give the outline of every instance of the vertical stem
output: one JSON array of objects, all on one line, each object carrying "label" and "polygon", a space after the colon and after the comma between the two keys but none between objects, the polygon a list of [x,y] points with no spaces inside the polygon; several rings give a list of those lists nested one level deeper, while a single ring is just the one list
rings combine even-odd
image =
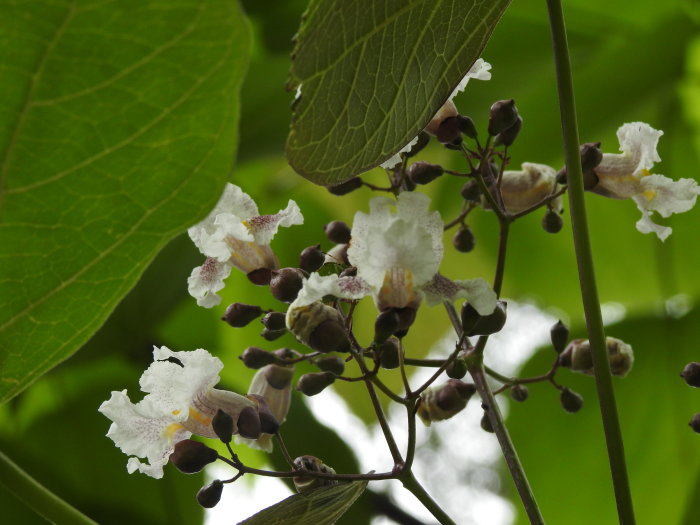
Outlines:
[{"label": "vertical stem", "polygon": [[6,488],[31,509],[52,523],[61,523],[97,525],[94,521],[51,492],[24,471],[0,451],[0,481]]},{"label": "vertical stem", "polygon": [[624,449],[615,400],[595,277],[585,209],[583,180],[579,152],[579,143],[571,68],[561,0],[547,0],[553,44],[557,78],[569,192],[569,204],[584,311],[593,358],[596,383],[620,523],[630,525],[635,523],[634,513],[624,455]]},{"label": "vertical stem", "polygon": [[426,509],[430,511],[437,520],[443,525],[457,525],[434,500],[430,496],[417,480],[412,472],[409,470],[406,475],[399,477],[404,487],[409,491],[423,504]]}]

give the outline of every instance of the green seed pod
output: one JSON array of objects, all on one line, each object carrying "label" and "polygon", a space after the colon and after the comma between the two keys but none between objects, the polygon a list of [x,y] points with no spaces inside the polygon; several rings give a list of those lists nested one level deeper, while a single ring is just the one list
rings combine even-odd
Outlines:
[{"label": "green seed pod", "polygon": [[217,451],[200,442],[189,439],[185,439],[176,443],[174,449],[169,458],[170,462],[174,464],[181,472],[188,474],[200,472],[205,466],[215,461],[218,457]]},{"label": "green seed pod", "polygon": [[579,394],[573,391],[568,388],[564,387],[561,391],[560,396],[560,400],[562,408],[567,412],[571,413],[575,413],[579,411],[583,405],[583,397]]}]

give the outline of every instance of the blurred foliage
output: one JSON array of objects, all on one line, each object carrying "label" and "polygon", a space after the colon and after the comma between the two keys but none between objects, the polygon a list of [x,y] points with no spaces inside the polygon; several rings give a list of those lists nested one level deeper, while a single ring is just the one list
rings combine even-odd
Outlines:
[{"label": "blurred foliage", "polygon": [[[186,276],[202,259],[184,234],[169,243],[97,334],[76,354],[11,402],[0,406],[0,447],[40,481],[101,523],[198,523],[203,517],[192,497],[204,480],[169,470],[162,481],[125,473],[126,457],[104,436],[110,423],[95,410],[112,390],[138,391],[138,377],[151,359],[151,345],[164,344],[177,351],[204,347],[225,361],[221,384],[244,393],[253,374],[235,359],[248,346],[300,348],[291,335],[270,343],[259,337],[261,325],[256,321],[244,329],[233,329],[218,320],[228,302],[239,301],[281,310],[286,307],[235,271],[228,280],[222,305],[209,311],[198,307],[186,292]],[[688,360],[698,360],[699,310],[677,319],[665,315],[669,299],[683,293],[691,306],[700,292],[697,210],[668,219],[675,231],[665,244],[634,229],[639,212],[631,201],[615,201],[588,194],[587,199],[601,300],[623,304],[627,311],[626,320],[608,330],[634,346],[638,362],[628,378],[615,381],[639,523],[694,523],[700,494],[700,465],[696,459],[698,438],[686,423],[699,406],[697,396],[676,376]],[[640,120],[664,130],[657,171],[673,178],[697,177],[700,140],[700,49],[697,1],[655,2],[568,0],[566,6],[582,141],[602,141],[604,151],[617,152],[616,129],[624,122]],[[319,241],[325,250],[332,246],[323,236],[322,226],[334,218],[351,223],[355,210],[367,210],[372,193],[366,188],[339,198],[295,175],[282,156],[293,95],[285,91],[291,46],[305,2],[242,2],[251,17],[254,39],[251,62],[242,92],[239,161],[231,177],[257,200],[262,213],[274,213],[293,197],[303,210],[306,224],[281,232],[272,243],[284,267],[297,265],[300,250]],[[556,393],[545,385],[532,387],[529,401],[512,408],[509,420],[515,442],[547,521],[554,523],[612,522],[614,504],[592,379],[561,371],[560,380],[585,395],[584,410],[573,416],[561,411]],[[463,114],[470,115],[484,133],[489,106],[497,99],[514,98],[526,124],[510,152],[513,167],[530,160],[561,167],[562,161],[556,89],[545,3],[534,0],[514,2],[504,16],[482,56],[493,65],[491,82],[472,82],[455,101]],[[512,229],[504,290],[505,296],[533,302],[570,320],[576,336],[584,333],[570,226],[555,236],[542,231],[538,213],[517,222]],[[295,394],[284,434],[291,450],[316,455],[339,471],[356,471],[358,464],[347,444],[313,419],[300,396]],[[492,277],[498,239],[496,220],[490,213],[476,210],[469,221],[478,241],[475,251],[463,255],[448,248],[442,272],[452,278]],[[423,307],[405,345],[411,357],[424,356],[449,326],[442,309]],[[447,222],[459,213],[460,200],[455,198],[464,180],[444,177],[424,189]],[[369,401],[356,384],[333,385],[363,421],[373,420]],[[0,486],[0,505],[16,524],[42,522]],[[358,338],[365,344],[371,337],[375,307],[365,299],[354,318]],[[420,158],[460,170],[466,169],[459,156],[433,143]],[[371,498],[363,496],[346,517],[348,523],[366,523],[374,512]],[[540,373],[552,358],[543,350],[527,365],[524,374]],[[244,461],[258,467],[266,462],[266,455],[239,446]],[[384,172],[376,169],[365,176],[368,181],[384,185]],[[391,371],[386,382],[399,390],[401,377]],[[273,465],[282,468],[281,457],[273,455]],[[298,374],[312,369],[299,365]],[[451,231],[444,238],[450,247]]]}]

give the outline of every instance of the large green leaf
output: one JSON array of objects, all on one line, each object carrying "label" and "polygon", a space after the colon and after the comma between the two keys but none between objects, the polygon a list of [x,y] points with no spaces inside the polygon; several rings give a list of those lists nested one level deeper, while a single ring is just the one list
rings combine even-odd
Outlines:
[{"label": "large green leaf", "polygon": [[510,0],[381,0],[357,0],[350,2],[339,0],[316,0],[311,3],[299,32],[290,77],[290,88],[301,88],[301,94],[295,102],[287,149],[289,162],[298,173],[318,184],[334,184],[374,167],[389,158],[416,136],[446,100],[480,54]]},{"label": "large green leaf", "polygon": [[318,489],[306,494],[296,494],[258,513],[246,520],[238,525],[331,525],[338,520],[364,491],[367,485],[367,481],[356,481]]},{"label": "large green leaf", "polygon": [[0,16],[6,23],[0,29],[0,63],[4,72],[0,108],[0,221],[0,399],[7,399],[75,351],[91,336],[134,283],[150,260],[168,240],[206,214],[216,200],[233,161],[237,135],[238,93],[249,50],[249,27],[237,3],[213,0],[92,2],[62,0],[49,4],[37,1],[4,2]]}]

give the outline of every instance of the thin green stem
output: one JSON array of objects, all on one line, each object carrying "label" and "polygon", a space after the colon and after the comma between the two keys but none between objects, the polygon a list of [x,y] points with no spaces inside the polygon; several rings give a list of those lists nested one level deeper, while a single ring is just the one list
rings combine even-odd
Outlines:
[{"label": "thin green stem", "polygon": [[67,523],[79,525],[86,524],[97,525],[95,521],[86,516],[50,491],[29,475],[4,454],[0,451],[0,481],[6,488],[31,509],[51,523]]},{"label": "thin green stem", "polygon": [[572,76],[564,18],[560,0],[547,0],[554,51],[569,190],[569,204],[584,311],[593,358],[596,383],[620,523],[624,525],[633,525],[635,521],[629,481],[625,462],[623,441],[620,428],[608,358],[599,300],[597,290],[585,208],[583,180],[579,151],[579,143]]},{"label": "thin green stem", "polygon": [[441,525],[457,525],[434,500],[430,496],[417,480],[412,472],[409,470],[400,479],[406,489],[411,492],[438,521]]}]

